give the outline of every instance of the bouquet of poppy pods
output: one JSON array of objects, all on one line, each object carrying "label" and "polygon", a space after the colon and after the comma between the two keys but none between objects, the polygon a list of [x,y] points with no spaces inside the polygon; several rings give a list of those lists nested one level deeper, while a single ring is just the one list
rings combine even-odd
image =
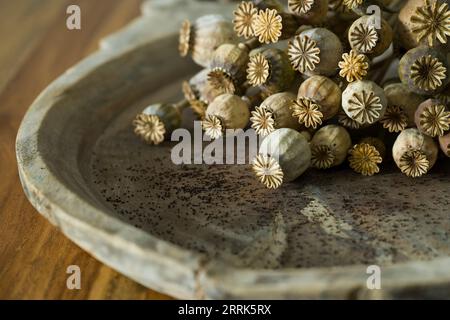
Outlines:
[{"label": "bouquet of poppy pods", "polygon": [[391,157],[400,171],[409,177],[416,178],[427,174],[437,161],[440,151],[450,158],[450,0],[288,0],[286,6],[276,0],[255,0],[237,3],[233,19],[227,19],[219,14],[203,16],[194,21],[183,21],[179,37],[180,56],[189,57],[203,69],[182,85],[185,101],[175,104],[159,104],[148,106],[133,122],[135,133],[149,144],[160,144],[181,122],[181,108],[190,107],[200,120],[205,134],[214,140],[222,137],[227,129],[242,129],[250,127],[263,139],[258,154],[252,161],[252,169],[259,181],[268,188],[278,188],[282,183],[294,180],[311,167],[324,170],[340,165],[347,161],[351,169],[364,176],[371,176],[380,172],[380,165]]}]

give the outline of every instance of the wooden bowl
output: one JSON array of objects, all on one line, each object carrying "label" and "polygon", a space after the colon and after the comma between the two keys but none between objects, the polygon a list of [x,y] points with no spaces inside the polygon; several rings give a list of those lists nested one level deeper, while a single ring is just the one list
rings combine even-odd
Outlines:
[{"label": "wooden bowl", "polygon": [[[35,207],[68,237],[99,260],[148,287],[181,298],[405,298],[448,297],[450,292],[450,271],[449,167],[441,165],[422,179],[408,179],[388,164],[377,177],[361,177],[344,167],[330,172],[310,171],[298,180],[275,191],[267,191],[256,181],[246,165],[225,166],[189,165],[176,166],[170,160],[171,141],[157,147],[145,145],[133,135],[131,123],[134,116],[148,104],[165,101],[175,102],[180,96],[180,82],[198,70],[188,59],[182,60],[177,53],[177,29],[186,14],[191,18],[207,13],[233,11],[229,5],[190,2],[183,7],[183,15],[172,8],[178,1],[152,1],[153,5],[144,4],[144,16],[102,43],[102,49],[65,73],[41,94],[25,116],[17,138],[17,156],[20,175],[26,195]],[[372,278],[373,264],[381,268],[381,289],[370,290]],[[166,26],[163,31],[154,27],[162,24]]]}]

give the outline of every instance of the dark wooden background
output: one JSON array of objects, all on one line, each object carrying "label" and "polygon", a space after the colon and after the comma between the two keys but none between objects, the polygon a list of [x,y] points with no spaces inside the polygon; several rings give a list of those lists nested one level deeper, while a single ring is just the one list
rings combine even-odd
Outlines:
[{"label": "dark wooden background", "polygon": [[[122,27],[139,14],[140,0],[0,0],[0,38],[2,42],[0,49],[0,247],[0,299],[164,299],[168,297],[145,288],[102,264],[73,244],[36,212],[24,196],[18,177],[14,145],[18,128],[25,112],[39,93],[50,83],[68,68],[97,49],[99,39]],[[66,7],[71,4],[80,5],[82,13],[82,31],[69,31],[66,27]],[[70,265],[78,265],[81,269],[82,289],[73,291],[66,288],[66,268]]]}]

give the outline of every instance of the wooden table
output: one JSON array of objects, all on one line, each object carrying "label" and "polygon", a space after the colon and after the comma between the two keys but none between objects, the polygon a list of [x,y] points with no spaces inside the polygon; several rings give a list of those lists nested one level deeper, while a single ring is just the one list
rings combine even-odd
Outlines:
[{"label": "wooden table", "polygon": [[[65,70],[97,49],[99,39],[125,25],[139,14],[140,0],[24,0],[10,1],[2,0],[0,4],[0,37],[3,43],[0,49],[0,245],[0,299],[164,299],[168,297],[145,288],[102,264],[76,246],[35,211],[23,193],[18,176],[15,152],[15,138],[22,119],[27,109],[42,90]],[[66,27],[66,9],[71,3],[81,7],[82,30],[69,31]],[[69,290],[66,285],[67,275],[66,270],[69,265],[78,265],[81,270],[81,290]]]}]

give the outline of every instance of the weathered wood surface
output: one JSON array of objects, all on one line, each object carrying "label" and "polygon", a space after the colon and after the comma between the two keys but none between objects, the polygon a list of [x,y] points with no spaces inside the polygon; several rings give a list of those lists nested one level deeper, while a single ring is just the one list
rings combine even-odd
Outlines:
[{"label": "weathered wood surface", "polygon": [[[25,191],[35,207],[76,243],[102,261],[143,284],[177,297],[195,298],[385,298],[450,297],[449,218],[447,191],[449,167],[440,166],[424,179],[410,180],[388,166],[383,174],[370,178],[361,177],[343,168],[324,173],[311,171],[297,181],[273,192],[260,188],[246,166],[176,166],[170,163],[170,142],[158,147],[146,146],[133,136],[130,123],[134,115],[148,103],[158,101],[176,101],[179,94],[179,82],[194,72],[195,66],[177,56],[175,32],[183,16],[174,13],[165,1],[154,1],[160,12],[151,19],[146,8],[147,16],[101,42],[103,50],[94,54],[53,83],[35,103],[23,122],[17,143],[18,159]],[[382,267],[382,290],[368,291],[366,269],[371,263]],[[179,0],[185,13],[202,14],[207,12],[207,6]],[[149,34],[151,21],[169,21],[161,37]]]},{"label": "weathered wood surface", "polygon": [[[40,215],[36,211],[25,197],[18,177],[15,151],[15,141],[18,128],[25,113],[35,98],[46,86],[67,69],[97,49],[99,40],[122,27],[132,19],[140,14],[141,0],[70,0],[16,0],[18,1],[0,1],[0,34],[3,44],[0,48],[0,258],[0,299],[164,299],[168,297],[138,284],[101,263],[72,242]],[[68,31],[65,26],[66,9],[69,4],[81,5],[82,13],[82,31]],[[66,268],[70,265],[79,265],[82,272],[82,289],[71,291],[66,288]]]}]

